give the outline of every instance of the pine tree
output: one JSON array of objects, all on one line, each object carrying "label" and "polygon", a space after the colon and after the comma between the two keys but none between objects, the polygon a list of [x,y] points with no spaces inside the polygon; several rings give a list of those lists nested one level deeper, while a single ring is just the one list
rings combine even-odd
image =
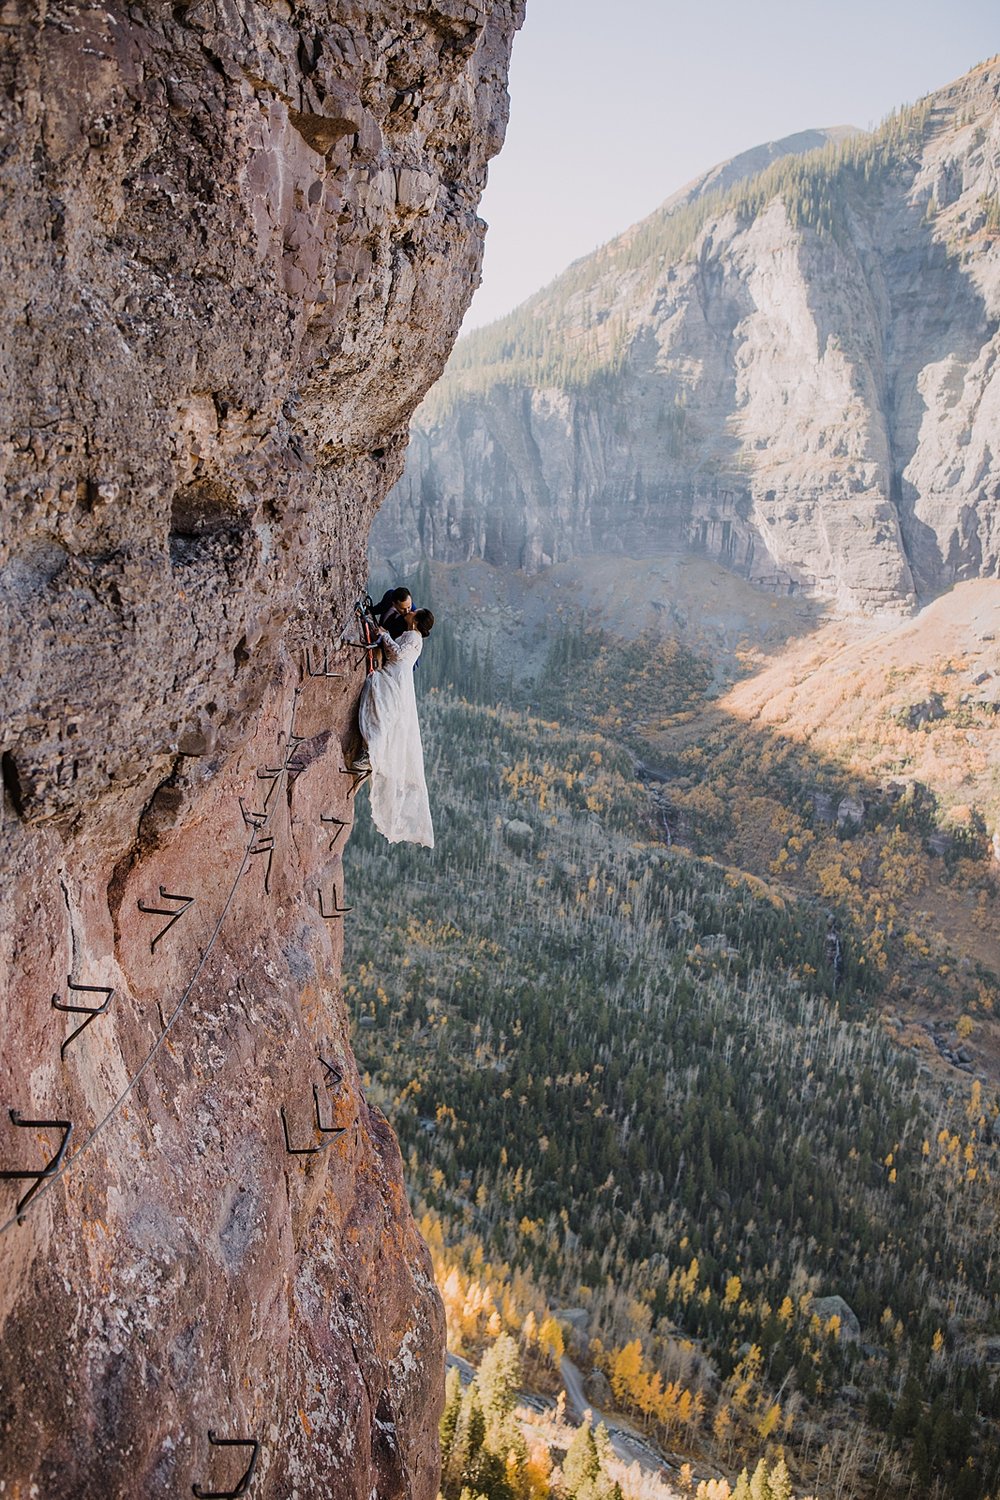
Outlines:
[{"label": "pine tree", "polygon": [[443,1471],[447,1469],[448,1463],[454,1447],[458,1428],[463,1396],[459,1368],[451,1368],[447,1374],[445,1388],[445,1403],[440,1424],[441,1458]]},{"label": "pine tree", "polygon": [[768,1466],[766,1460],[762,1458],[758,1462],[749,1483],[749,1492],[750,1500],[772,1500],[772,1494],[768,1477]]},{"label": "pine tree", "polygon": [[443,1458],[441,1489],[444,1500],[457,1500],[467,1476],[471,1461],[481,1442],[485,1427],[478,1405],[475,1388],[472,1386],[462,1393],[455,1431],[447,1455]]},{"label": "pine tree", "polygon": [[494,1451],[505,1440],[512,1425],[512,1417],[521,1378],[520,1363],[516,1344],[510,1335],[503,1333],[483,1356],[475,1381],[486,1425],[487,1440]]},{"label": "pine tree", "polygon": [[779,1457],[770,1472],[768,1479],[772,1500],[794,1500],[791,1480],[783,1456]]},{"label": "pine tree", "polygon": [[741,1471],[738,1477],[736,1486],[733,1492],[732,1500],[751,1500],[750,1480],[747,1468],[745,1466]]},{"label": "pine tree", "polygon": [[575,1433],[563,1462],[561,1490],[565,1500],[622,1500],[621,1488],[607,1473],[606,1464],[612,1453],[610,1440],[606,1429],[602,1423],[595,1432],[588,1423],[584,1423]]},{"label": "pine tree", "polygon": [[496,1492],[499,1483],[505,1480],[502,1462],[497,1473],[496,1456],[486,1450],[487,1423],[482,1407],[476,1383],[469,1390],[466,1429],[466,1448],[465,1461],[461,1478],[467,1480],[474,1493],[481,1494],[488,1500],[507,1500],[506,1496]]},{"label": "pine tree", "polygon": [[589,1423],[584,1422],[575,1432],[562,1464],[563,1490],[569,1500],[575,1500],[583,1484],[595,1478],[600,1473],[600,1461],[593,1431]]}]

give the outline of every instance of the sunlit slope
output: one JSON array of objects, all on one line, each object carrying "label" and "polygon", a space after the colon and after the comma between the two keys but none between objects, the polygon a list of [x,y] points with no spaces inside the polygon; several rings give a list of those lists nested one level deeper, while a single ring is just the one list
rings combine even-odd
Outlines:
[{"label": "sunlit slope", "polygon": [[[803,833],[841,837],[845,819],[856,825],[858,845],[869,853],[882,838],[888,810],[903,803],[919,810],[920,844],[906,855],[891,903],[883,903],[882,923],[906,924],[914,946],[949,947],[956,959],[1000,970],[1000,927],[996,915],[996,893],[1000,885],[1000,583],[981,581],[961,585],[910,620],[891,627],[841,619],[830,621],[764,659],[756,652],[758,669],[684,725],[676,720],[651,736],[653,753],[697,762],[698,780],[736,792],[726,829],[720,829],[717,844],[739,863],[821,890],[820,852],[801,846]],[[766,817],[764,797],[781,801],[774,767],[784,764],[797,795],[784,814]],[[873,865],[863,862],[849,899],[878,904]],[[989,1022],[980,1036],[992,1070],[1000,1069],[1000,1040]],[[911,991],[921,1019],[934,1014],[934,984]],[[768,746],[766,759],[745,757],[742,745]],[[811,775],[810,766],[827,767],[827,774]]]},{"label": "sunlit slope", "polygon": [[966,826],[972,807],[984,817],[991,833],[1000,829],[1000,582],[985,580],[961,584],[910,619],[895,626],[837,619],[795,641],[724,697],[719,706],[735,715],[806,741],[825,753],[835,750],[846,766],[862,775],[923,782],[932,787],[948,811],[946,821],[958,828]]}]

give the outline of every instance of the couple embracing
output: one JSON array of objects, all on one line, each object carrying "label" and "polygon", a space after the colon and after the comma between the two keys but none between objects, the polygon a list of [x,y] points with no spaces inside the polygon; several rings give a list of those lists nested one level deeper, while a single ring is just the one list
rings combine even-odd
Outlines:
[{"label": "couple embracing", "polygon": [[409,841],[433,848],[434,838],[423,764],[423,756],[412,673],[435,620],[430,609],[413,609],[409,590],[402,587],[387,592],[373,610],[384,664],[366,678],[359,706],[359,724],[371,767],[370,805],[373,821],[389,842]]}]

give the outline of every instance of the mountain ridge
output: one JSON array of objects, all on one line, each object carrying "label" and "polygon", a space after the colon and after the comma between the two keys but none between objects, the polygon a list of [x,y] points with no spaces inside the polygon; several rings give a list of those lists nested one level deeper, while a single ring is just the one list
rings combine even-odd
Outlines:
[{"label": "mountain ridge", "polygon": [[704,552],[768,589],[819,594],[850,610],[904,612],[962,577],[994,575],[1000,552],[1000,477],[989,436],[1000,402],[994,371],[1000,322],[1000,67],[994,59],[892,117],[870,135],[853,135],[804,157],[783,157],[755,178],[660,209],[563,273],[510,316],[461,340],[441,381],[416,415],[405,474],[376,522],[373,547],[382,557],[400,556],[415,534],[427,555],[446,562],[472,557],[533,571],[579,553],[621,550],[634,556],[677,549]]}]

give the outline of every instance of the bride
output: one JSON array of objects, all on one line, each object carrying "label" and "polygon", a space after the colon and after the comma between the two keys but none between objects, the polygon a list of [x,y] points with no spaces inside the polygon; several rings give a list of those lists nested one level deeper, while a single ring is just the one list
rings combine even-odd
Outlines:
[{"label": "bride", "polygon": [[414,689],[413,669],[435,620],[431,610],[420,609],[405,615],[407,628],[394,640],[384,628],[378,632],[384,656],[384,666],[367,677],[359,704],[359,723],[371,765],[370,804],[374,824],[390,843],[409,841],[433,848],[434,838],[423,765],[423,756]]}]

